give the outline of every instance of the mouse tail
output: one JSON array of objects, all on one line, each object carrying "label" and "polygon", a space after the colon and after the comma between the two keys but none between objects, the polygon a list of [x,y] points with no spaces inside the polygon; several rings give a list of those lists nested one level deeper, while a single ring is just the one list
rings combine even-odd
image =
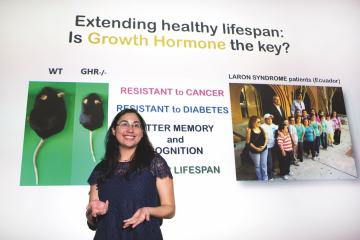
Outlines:
[{"label": "mouse tail", "polygon": [[45,140],[41,138],[41,139],[36,148],[33,155],[33,165],[35,177],[36,185],[40,184],[39,183],[38,171],[37,164],[36,160],[37,158],[38,153]]},{"label": "mouse tail", "polygon": [[92,139],[93,135],[93,131],[90,131],[90,149],[93,161],[96,163],[96,161],[93,148],[93,143]]}]

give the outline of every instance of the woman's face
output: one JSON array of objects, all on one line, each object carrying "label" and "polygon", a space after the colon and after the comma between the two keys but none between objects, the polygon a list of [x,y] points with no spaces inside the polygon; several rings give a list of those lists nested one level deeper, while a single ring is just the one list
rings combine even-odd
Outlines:
[{"label": "woman's face", "polygon": [[333,112],[332,117],[336,117],[337,115],[337,113],[335,112]]},{"label": "woman's face", "polygon": [[122,116],[121,116],[117,122],[117,125],[112,130],[113,133],[119,143],[121,149],[122,148],[136,148],[138,144],[141,140],[143,136],[143,130],[140,121],[135,113],[127,113]]},{"label": "woman's face", "polygon": [[309,125],[309,121],[307,120],[308,119],[304,120],[304,126],[308,126]]},{"label": "woman's face", "polygon": [[256,128],[260,127],[261,123],[260,118],[256,119],[256,120],[253,127]]},{"label": "woman's face", "polygon": [[288,132],[288,127],[286,125],[283,130],[281,132],[285,134],[289,133]]}]

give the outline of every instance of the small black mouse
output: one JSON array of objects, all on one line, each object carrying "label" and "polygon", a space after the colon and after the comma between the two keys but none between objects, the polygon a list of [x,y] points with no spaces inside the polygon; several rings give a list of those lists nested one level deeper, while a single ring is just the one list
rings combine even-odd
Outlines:
[{"label": "small black mouse", "polygon": [[80,115],[80,122],[84,128],[90,130],[90,148],[92,156],[94,162],[96,162],[96,160],[94,154],[92,140],[92,135],[93,131],[101,127],[102,127],[104,119],[103,102],[99,95],[95,93],[91,93],[82,99],[82,111]]},{"label": "small black mouse", "polygon": [[103,107],[102,104],[102,100],[99,96],[99,95],[95,93],[92,93],[88,95],[82,100],[82,111],[80,115],[80,122],[83,126],[85,128],[91,131],[92,131],[101,127],[103,123],[104,117]]},{"label": "small black mouse", "polygon": [[67,116],[64,98],[64,92],[55,89],[50,87],[44,87],[36,96],[33,108],[30,114],[29,118],[29,122],[30,126],[36,133],[41,139],[34,153],[33,158],[33,163],[36,180],[36,184],[38,184],[38,174],[36,160],[37,154],[45,139],[62,131],[65,125]]}]

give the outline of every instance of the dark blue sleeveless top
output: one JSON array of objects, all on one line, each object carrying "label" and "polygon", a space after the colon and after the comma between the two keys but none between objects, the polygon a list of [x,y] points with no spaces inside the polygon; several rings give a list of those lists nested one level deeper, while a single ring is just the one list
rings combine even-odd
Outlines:
[{"label": "dark blue sleeveless top", "polygon": [[[151,217],[149,221],[145,221],[137,226],[133,229],[130,227],[123,229],[123,220],[130,218],[139,208],[146,207],[155,207],[160,205],[159,198],[156,186],[156,178],[172,177],[170,169],[165,160],[160,155],[156,154],[149,167],[135,171],[125,178],[125,174],[129,168],[129,162],[119,162],[114,174],[104,182],[98,184],[99,199],[104,202],[109,199],[109,206],[107,214],[99,217],[96,226],[95,240],[161,240],[162,238],[160,227],[162,223],[162,219]],[[95,167],[87,182],[91,185],[97,184],[97,180],[100,173]]]}]

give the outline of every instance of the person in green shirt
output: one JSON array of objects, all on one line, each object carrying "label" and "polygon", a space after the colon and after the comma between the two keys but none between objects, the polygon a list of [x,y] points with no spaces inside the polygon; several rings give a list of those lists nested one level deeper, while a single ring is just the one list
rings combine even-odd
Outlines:
[{"label": "person in green shirt", "polygon": [[315,149],[315,132],[313,128],[309,125],[309,121],[308,119],[304,119],[303,122],[305,130],[304,139],[304,151],[308,156],[310,151],[311,151],[312,159],[315,160],[316,160]]},{"label": "person in green shirt", "polygon": [[315,153],[316,157],[319,157],[320,143],[320,134],[321,128],[320,124],[316,121],[316,114],[312,115],[310,122],[310,126],[314,129],[315,135],[315,142],[314,140],[315,148]]},{"label": "person in green shirt", "polygon": [[301,121],[301,116],[297,116],[295,120],[295,126],[297,133],[298,137],[297,152],[297,157],[301,163],[302,161],[303,163],[303,153],[304,151],[303,146],[305,131],[305,129]]},{"label": "person in green shirt", "polygon": [[327,149],[328,141],[327,130],[328,132],[327,127],[327,125],[325,115],[321,115],[320,118],[321,134],[321,144],[323,148],[324,149],[326,150]]}]

